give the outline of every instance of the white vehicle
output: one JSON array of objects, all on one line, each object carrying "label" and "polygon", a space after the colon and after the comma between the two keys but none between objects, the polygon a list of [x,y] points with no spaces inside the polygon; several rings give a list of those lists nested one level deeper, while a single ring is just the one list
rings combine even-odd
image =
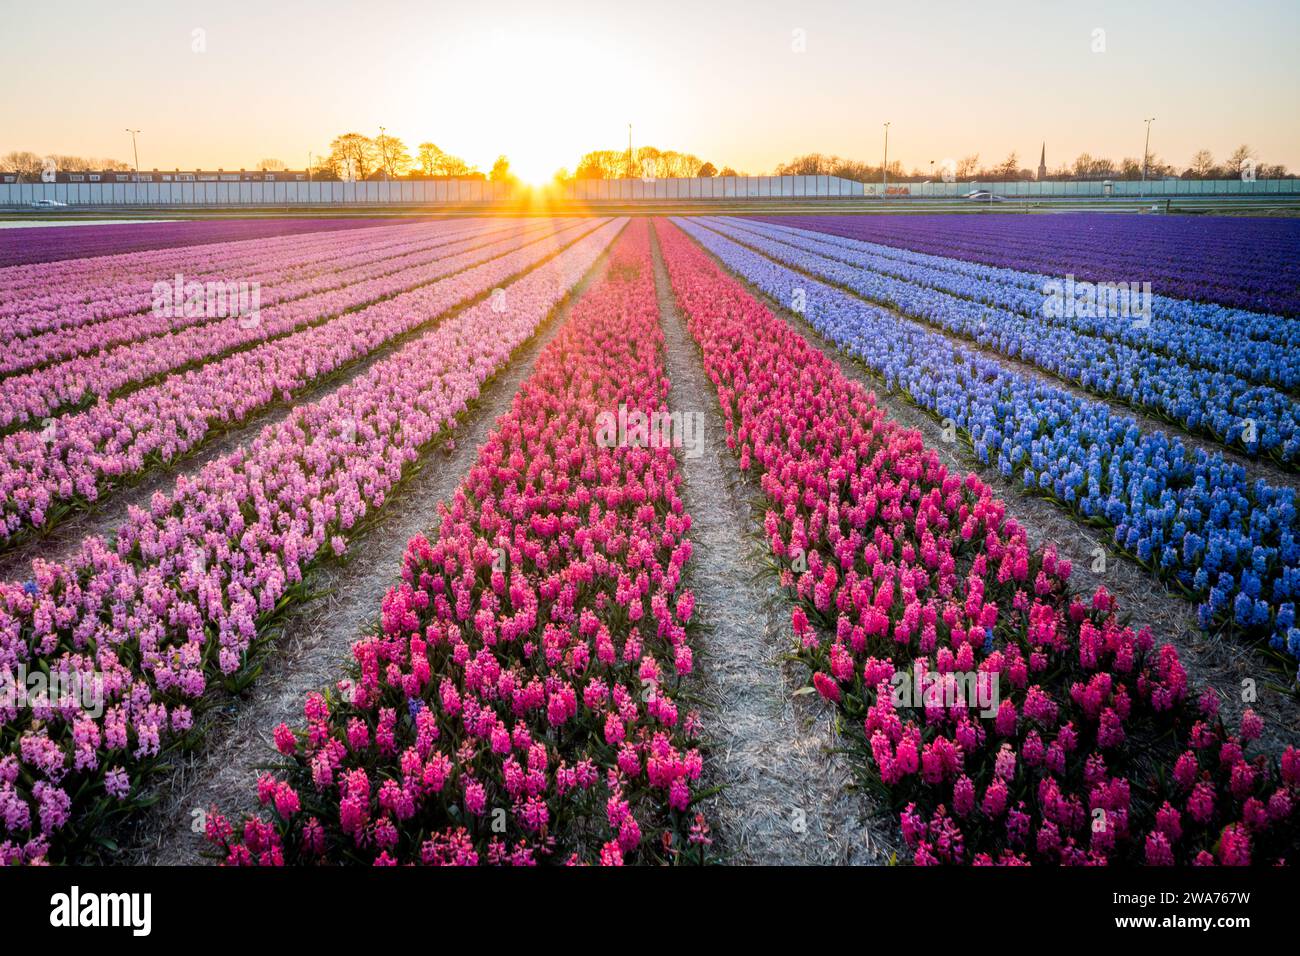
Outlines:
[{"label": "white vehicle", "polygon": [[41,199],[31,202],[32,207],[37,208],[62,207],[66,207],[67,203],[52,199]]},{"label": "white vehicle", "polygon": [[994,202],[1005,202],[1005,197],[992,194],[986,190],[974,190],[964,195],[964,199],[975,201]]}]

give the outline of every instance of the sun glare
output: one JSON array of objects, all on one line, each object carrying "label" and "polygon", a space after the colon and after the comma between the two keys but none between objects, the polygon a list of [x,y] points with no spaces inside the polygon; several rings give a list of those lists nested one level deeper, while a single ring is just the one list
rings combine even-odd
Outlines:
[{"label": "sun glare", "polygon": [[[487,171],[500,152],[508,157],[512,173],[527,185],[547,185],[561,168],[572,172],[583,151],[617,145],[626,134],[626,125],[641,100],[635,89],[629,89],[625,78],[611,83],[600,78],[621,75],[601,43],[580,42],[568,35],[520,28],[517,32],[494,31],[465,35],[430,52],[424,71],[430,88],[442,89],[454,77],[474,77],[462,96],[438,98],[438,124],[454,150]],[[427,115],[428,105],[411,101],[406,111],[411,115]]]}]

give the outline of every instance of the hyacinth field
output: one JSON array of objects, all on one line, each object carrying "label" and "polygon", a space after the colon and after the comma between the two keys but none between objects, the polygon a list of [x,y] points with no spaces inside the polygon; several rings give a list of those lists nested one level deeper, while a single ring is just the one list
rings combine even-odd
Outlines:
[{"label": "hyacinth field", "polygon": [[657,865],[840,863],[979,866],[1273,866],[1300,856],[1300,230],[1295,219],[1068,215],[548,216],[192,222],[32,229],[0,247],[0,864]]}]

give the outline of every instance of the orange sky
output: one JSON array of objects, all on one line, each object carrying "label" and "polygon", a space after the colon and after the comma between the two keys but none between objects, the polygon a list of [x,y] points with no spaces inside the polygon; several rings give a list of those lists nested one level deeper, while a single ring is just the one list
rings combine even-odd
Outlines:
[{"label": "orange sky", "polygon": [[140,167],[251,167],[267,156],[300,168],[339,131],[377,133],[381,124],[412,147],[426,138],[486,169],[503,152],[526,179],[541,180],[591,148],[622,148],[630,120],[636,142],[678,148],[754,174],[813,149],[879,162],[883,121],[890,120],[890,154],[910,169],[976,152],[990,165],[1016,149],[1024,167],[1036,166],[1039,144],[1046,139],[1050,166],[1087,151],[1111,157],[1141,156],[1144,117],[1154,115],[1152,150],[1181,167],[1200,146],[1222,157],[1242,141],[1264,160],[1299,169],[1300,3],[920,3],[873,12],[867,3],[748,2],[624,4],[503,2],[479,6],[422,2],[200,3],[147,1],[129,4],[46,2],[5,11],[0,28],[0,60],[8,66],[0,116],[0,153],[15,149],[131,159],[127,126],[140,128]]}]

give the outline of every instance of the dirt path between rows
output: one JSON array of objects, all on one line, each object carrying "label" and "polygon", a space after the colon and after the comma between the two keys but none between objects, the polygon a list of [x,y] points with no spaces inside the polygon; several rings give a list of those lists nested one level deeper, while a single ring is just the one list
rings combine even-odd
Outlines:
[{"label": "dirt path between rows", "polygon": [[[1158,641],[1174,643],[1191,680],[1217,690],[1225,719],[1233,726],[1248,707],[1265,718],[1264,736],[1251,747],[1253,752],[1277,753],[1300,740],[1300,708],[1284,684],[1286,675],[1279,666],[1246,643],[1202,631],[1196,617],[1195,605],[1167,587],[1141,565],[1111,549],[1109,532],[1080,524],[1072,515],[1048,499],[1026,493],[1021,485],[1003,477],[994,466],[981,464],[966,444],[946,439],[941,424],[925,410],[887,389],[883,380],[855,357],[826,340],[800,316],[795,315],[735,274],[705,249],[716,264],[835,363],[845,375],[876,394],[881,406],[894,421],[921,433],[927,446],[936,450],[949,468],[961,473],[974,472],[991,487],[1026,531],[1033,548],[1055,543],[1060,554],[1073,562],[1072,585],[1080,591],[1090,592],[1101,584],[1120,599],[1120,606],[1135,627],[1150,626]],[[1104,549],[1104,570],[1093,571],[1099,547]],[[1253,690],[1255,700],[1245,700],[1247,686]]]},{"label": "dirt path between rows", "polygon": [[231,815],[256,809],[256,780],[263,766],[276,760],[271,731],[281,722],[301,723],[304,696],[343,676],[353,642],[378,623],[381,600],[400,580],[401,564],[409,538],[431,526],[438,503],[450,498],[476,459],[478,451],[532,369],[538,355],[567,319],[573,302],[604,272],[616,236],[567,300],[514,355],[504,369],[484,387],[469,416],[457,426],[453,449],[440,447],[425,453],[421,469],[388,498],[377,523],[351,542],[346,561],[314,567],[308,581],[319,596],[294,610],[284,623],[281,637],[269,651],[260,677],[242,698],[227,698],[208,712],[205,741],[197,750],[180,758],[172,774],[153,783],[161,798],[124,844],[123,862],[161,865],[196,864],[208,848],[201,834],[192,832],[196,814],[214,806]]},{"label": "dirt path between rows", "polygon": [[679,454],[685,506],[693,521],[689,536],[695,548],[685,574],[703,625],[695,644],[696,670],[689,689],[701,699],[707,741],[705,785],[723,788],[702,806],[715,832],[714,848],[726,862],[740,864],[883,864],[903,843],[891,815],[863,792],[852,789],[853,772],[846,758],[832,752],[838,745],[834,711],[816,695],[795,695],[809,681],[805,668],[784,658],[790,652],[789,605],[766,568],[753,511],[759,489],[742,477],[725,443],[722,416],[695,344],[680,318],[656,238],[652,240],[672,410],[702,421],[697,458]]}]

